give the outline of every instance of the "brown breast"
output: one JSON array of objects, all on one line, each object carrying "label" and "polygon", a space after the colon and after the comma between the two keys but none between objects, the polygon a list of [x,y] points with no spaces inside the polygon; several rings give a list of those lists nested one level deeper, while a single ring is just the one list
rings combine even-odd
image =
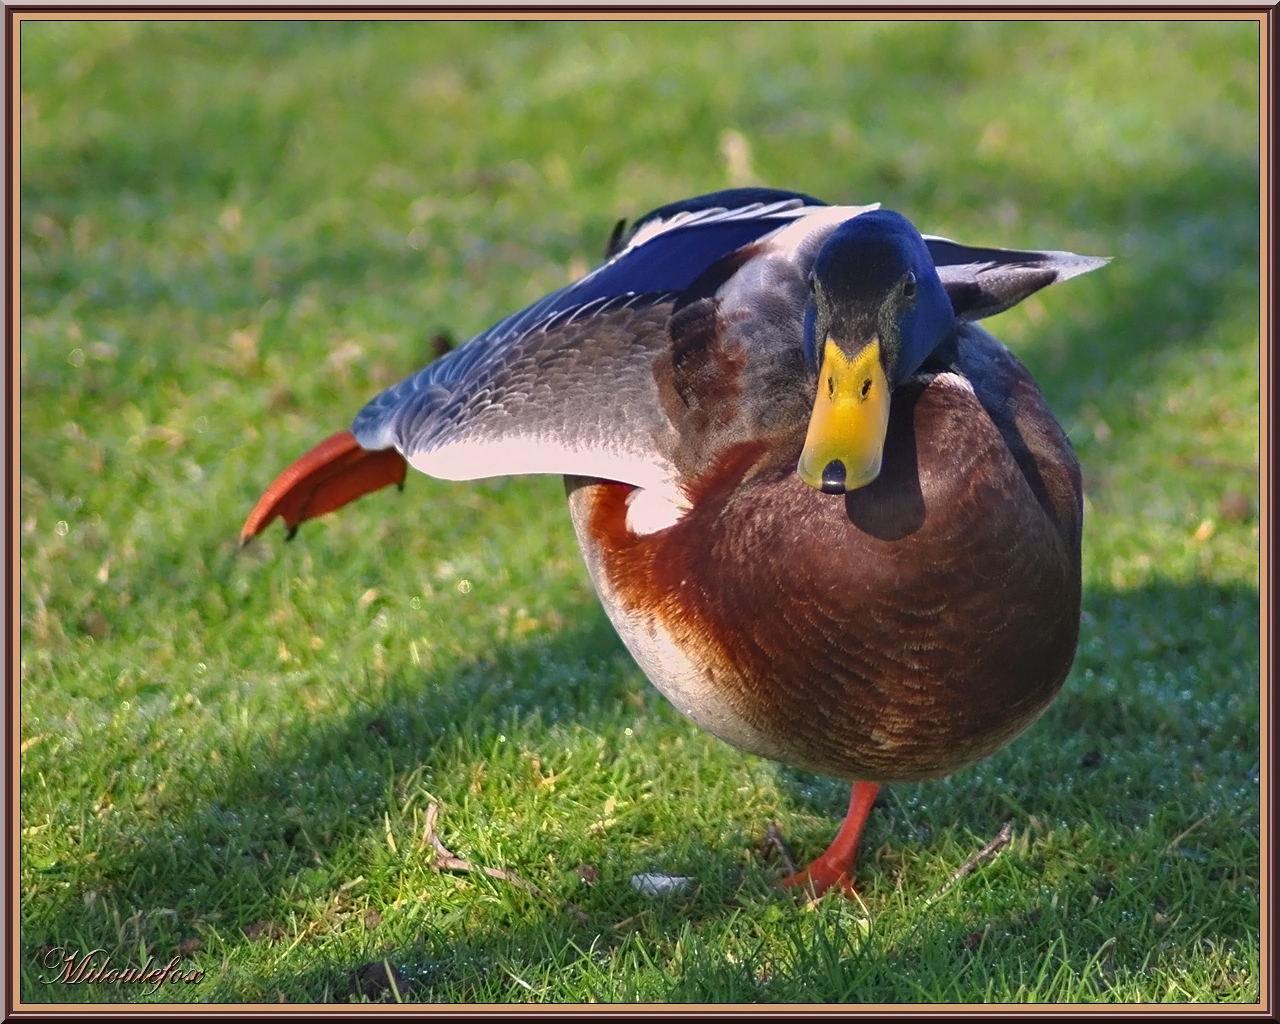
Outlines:
[{"label": "brown breast", "polygon": [[872,485],[840,498],[810,490],[794,473],[795,458],[781,460],[752,441],[728,448],[691,489],[693,508],[674,527],[637,537],[626,526],[627,485],[570,480],[571,506],[586,559],[614,621],[656,622],[713,686],[717,698],[767,743],[753,747],[786,763],[839,777],[885,782],[937,777],[995,752],[1034,720],[1062,685],[1075,652],[1080,613],[1079,474],[1073,453],[1028,374],[1004,352],[998,388],[974,390],[952,373],[908,382],[895,392],[882,474]]}]

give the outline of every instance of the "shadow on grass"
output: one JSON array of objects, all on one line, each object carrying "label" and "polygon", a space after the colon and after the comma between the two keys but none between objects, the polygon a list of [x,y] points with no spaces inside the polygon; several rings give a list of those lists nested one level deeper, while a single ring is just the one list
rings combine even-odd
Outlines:
[{"label": "shadow on grass", "polygon": [[[862,848],[857,882],[876,912],[915,923],[885,942],[853,904],[804,915],[768,886],[781,870],[753,849],[768,821],[755,822],[751,844],[680,837],[664,855],[638,846],[606,855],[600,880],[589,889],[541,865],[569,842],[541,834],[514,868],[543,891],[533,896],[486,877],[464,876],[435,926],[424,893],[415,924],[378,942],[415,1001],[537,999],[528,980],[555,970],[578,972],[584,999],[696,1001],[901,1001],[978,998],[993,977],[1020,979],[1043,998],[1070,998],[1069,978],[1082,976],[1103,940],[1112,939],[1096,982],[1142,974],[1162,940],[1151,914],[1194,913],[1202,943],[1246,945],[1256,933],[1257,805],[1256,643],[1257,595],[1241,586],[1155,584],[1138,591],[1088,594],[1080,657],[1064,692],[1031,734],[987,763],[936,783],[894,788],[873,814]],[[105,905],[150,911],[145,924],[89,926],[81,892],[66,890],[49,935],[28,934],[28,965],[42,946],[104,947],[129,964],[138,959],[140,937],[163,963],[182,936],[151,908],[170,908],[182,922],[209,919],[224,941],[224,969],[252,944],[244,930],[333,897],[341,880],[388,871],[380,845],[384,823],[405,824],[397,782],[464,777],[503,731],[513,748],[544,746],[557,722],[616,736],[623,724],[617,709],[634,703],[634,674],[618,671],[620,645],[599,608],[582,607],[569,627],[549,638],[498,646],[486,663],[463,663],[436,679],[404,667],[390,675],[378,701],[358,704],[326,724],[300,725],[222,768],[210,767],[218,799],[197,798],[165,825],[102,855],[112,865],[100,882]],[[1041,819],[1114,850],[1081,850],[1074,874],[1040,878],[1046,856],[1032,848],[1011,855],[994,884],[1008,896],[962,889],[926,908],[930,895],[911,874],[928,847],[946,840],[971,853],[1011,818],[1020,833]],[[310,968],[210,979],[214,999],[348,1000],[364,955],[345,962],[329,951]],[[804,812],[838,821],[848,792],[839,785],[782,769],[783,791]],[[437,830],[459,856],[469,857],[485,812],[456,789]],[[697,888],[675,898],[644,898],[627,881],[661,857],[697,876]],[[1220,889],[1224,907],[1181,905],[1170,893],[1172,871],[1186,889]],[[40,972],[25,971],[28,998],[89,998],[91,990],[39,985]],[[1171,838],[1208,805],[1218,827],[1202,829],[1205,845]],[[633,991],[612,980],[618,960],[630,962],[647,982]],[[756,916],[772,913],[774,935],[752,954]],[[792,835],[800,856],[814,856],[830,836]],[[714,938],[737,929],[746,933],[727,945],[748,949],[729,958]],[[673,716],[651,690],[648,715]],[[94,998],[133,998],[119,988]],[[1234,662],[1242,672],[1207,674]]]}]

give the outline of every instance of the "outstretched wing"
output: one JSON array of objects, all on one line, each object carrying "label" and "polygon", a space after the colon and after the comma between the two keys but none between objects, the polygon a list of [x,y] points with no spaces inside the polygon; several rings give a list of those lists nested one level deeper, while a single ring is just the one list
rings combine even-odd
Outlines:
[{"label": "outstretched wing", "polygon": [[[612,258],[586,277],[507,318],[373,399],[354,419],[349,440],[325,442],[347,462],[339,472],[315,450],[285,472],[262,499],[241,534],[246,540],[282,514],[290,528],[312,516],[311,506],[328,511],[394,479],[391,460],[371,468],[369,453],[393,450],[430,476],[460,480],[519,473],[552,473],[594,476],[636,485],[660,503],[678,509],[685,502],[679,439],[695,420],[708,389],[695,377],[721,358],[723,346],[755,343],[798,352],[805,288],[799,265],[835,225],[870,207],[825,207],[791,193],[752,193],[748,204],[733,208],[689,204],[648,214]],[[757,263],[748,297],[739,296],[737,321],[729,327],[717,320],[712,296],[749,262]],[[314,485],[326,488],[325,500],[301,501],[297,495]],[[369,485],[361,489],[346,482],[358,472]]]},{"label": "outstretched wing", "polygon": [[[594,273],[500,323],[374,399],[356,417],[351,431],[365,449],[397,448],[416,467],[432,475],[457,480],[512,473],[547,472],[597,476],[677,494],[679,470],[667,453],[674,447],[673,424],[655,377],[655,359],[672,352],[671,317],[680,309],[715,292],[750,261],[776,254],[794,278],[794,256],[798,242],[860,212],[862,208],[804,206],[801,198],[788,197],[772,203],[678,211],[666,220],[647,217],[620,253]],[[753,296],[759,300],[769,283],[753,279]]]},{"label": "outstretched wing", "polygon": [[397,409],[417,392],[434,387],[453,388],[480,366],[492,366],[506,357],[507,351],[529,333],[555,331],[558,317],[577,322],[610,312],[626,301],[649,303],[683,292],[719,260],[821,207],[805,207],[804,197],[787,193],[769,203],[759,201],[754,194],[768,190],[733,190],[750,193],[753,202],[739,207],[710,206],[690,210],[678,203],[645,216],[620,251],[594,272],[503,320],[429,366],[374,398],[357,416],[351,430],[368,448],[385,448],[397,443],[384,431]]}]

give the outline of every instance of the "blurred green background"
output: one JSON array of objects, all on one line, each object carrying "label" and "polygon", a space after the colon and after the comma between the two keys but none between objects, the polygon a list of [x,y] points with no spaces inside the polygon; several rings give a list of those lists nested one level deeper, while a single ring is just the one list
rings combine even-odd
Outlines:
[{"label": "blurred green background", "polygon": [[[22,995],[28,999],[749,1001],[1256,1000],[1258,993],[1258,664],[1259,39],[1257,22],[832,22],[828,23],[46,22],[21,24]],[[752,182],[901,210],[923,230],[975,244],[1113,255],[1107,268],[1041,294],[987,323],[1033,369],[1086,470],[1085,609],[1079,657],[1062,695],[1034,729],[992,760],[937,783],[893,788],[871,817],[857,874],[861,902],[826,900],[807,912],[768,887],[782,870],[758,845],[772,819],[806,858],[822,851],[843,813],[847,788],[736,753],[680,719],[647,684],[603,619],[575,549],[559,482],[543,478],[459,486],[420,478],[310,525],[287,547],[277,529],[241,552],[235,534],[259,493],[291,459],[348,422],[368,397],[429,361],[440,333],[461,340],[595,265],[614,221],[699,192]],[[179,955],[206,972],[198,986],[45,986],[43,961],[58,947],[110,950],[118,966]],[[420,835],[432,802],[449,847],[479,864],[516,869],[540,894],[476,875],[435,873]],[[1014,844],[943,896],[946,879],[1011,818]],[[695,878],[688,893],[656,901],[631,889],[629,875],[653,869]],[[399,973],[396,992],[368,980],[383,958]]]}]

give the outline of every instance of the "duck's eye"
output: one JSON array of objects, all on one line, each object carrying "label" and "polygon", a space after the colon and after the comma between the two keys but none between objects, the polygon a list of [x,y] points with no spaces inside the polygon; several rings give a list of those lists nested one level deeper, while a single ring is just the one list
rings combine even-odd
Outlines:
[{"label": "duck's eye", "polygon": [[828,394],[830,399],[834,397],[835,387],[835,381],[833,376],[829,376],[827,380]]},{"label": "duck's eye", "polygon": [[862,398],[865,399],[868,395],[872,386],[872,379],[866,379],[863,383],[860,392]]},{"label": "duck's eye", "polygon": [[909,271],[904,281],[902,293],[905,298],[909,299],[914,298],[917,292],[917,282],[914,273]]}]

